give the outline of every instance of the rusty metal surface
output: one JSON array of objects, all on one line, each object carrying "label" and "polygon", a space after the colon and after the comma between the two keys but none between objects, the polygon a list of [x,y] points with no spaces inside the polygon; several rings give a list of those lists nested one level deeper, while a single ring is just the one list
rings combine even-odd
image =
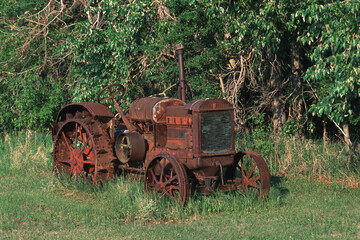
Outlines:
[{"label": "rusty metal surface", "polygon": [[[260,195],[265,196],[269,195],[270,183],[270,173],[268,169],[267,165],[264,159],[258,153],[251,151],[243,151],[236,154],[234,158],[234,162],[233,166],[229,167],[226,173],[225,179],[226,178],[233,189],[248,191],[253,190],[258,191]],[[250,158],[246,158],[247,155]],[[236,173],[239,172],[239,174]]]},{"label": "rusty metal surface", "polygon": [[169,148],[170,149],[185,149],[192,150],[192,145],[193,147],[192,140],[192,130],[191,128],[186,126],[171,125],[167,127],[167,139],[165,147]]},{"label": "rusty metal surface", "polygon": [[203,145],[205,140],[210,139],[213,145],[222,144],[224,143],[217,139],[223,139],[224,133],[220,130],[225,126],[220,122],[215,126],[211,128],[216,130],[213,132],[209,131],[210,135],[206,136],[202,130],[203,113],[207,112],[192,112],[193,118],[193,151],[196,156],[206,156],[230,154],[234,154],[235,144],[234,122],[233,117],[233,110],[219,110],[215,109],[215,111],[206,111],[216,113],[223,111],[229,111],[230,117],[231,126],[229,126],[231,129],[228,137],[231,139],[231,148],[228,149],[228,151],[213,152],[211,153],[203,151]]},{"label": "rusty metal surface", "polygon": [[74,117],[67,120],[63,123],[55,138],[53,154],[54,166],[54,173],[59,174],[66,173],[77,177],[79,176],[89,183],[91,181],[95,183],[112,178],[114,174],[114,171],[112,162],[114,159],[112,152],[112,147],[110,143],[110,138],[102,128],[101,122],[96,121],[88,112],[84,111],[82,112],[78,112]]},{"label": "rusty metal surface", "polygon": [[[220,165],[225,166],[230,166],[232,165],[234,161],[233,159],[233,155],[225,155],[221,156],[201,157],[196,158],[192,161],[188,161],[187,165],[189,168],[190,169],[202,169],[216,167],[217,169]],[[203,171],[203,175],[208,175],[208,173],[204,172]]]},{"label": "rusty metal surface", "polygon": [[[261,181],[260,185],[261,193],[266,195],[269,193],[270,185],[270,173],[267,165],[265,161],[261,156],[261,155],[253,151],[243,151],[239,153],[242,155],[241,161],[242,161],[245,155],[249,155],[254,160],[256,164],[256,166],[259,170],[260,175],[260,179],[259,180]],[[250,168],[246,175],[246,179],[243,179],[243,185],[253,186],[253,183],[257,181],[256,180],[252,174],[251,170]]]},{"label": "rusty metal surface", "polygon": [[146,98],[141,98],[137,100],[132,103],[129,109],[129,118],[133,121],[146,122],[165,123],[166,121],[167,107],[172,106],[184,106],[185,104],[184,102],[178,99],[166,98],[148,97]]},{"label": "rusty metal surface", "polygon": [[192,114],[189,114],[189,111],[182,106],[168,106],[167,109],[166,124],[169,125],[192,125],[193,121],[192,117],[193,118]]},{"label": "rusty metal surface", "polygon": [[191,151],[190,151],[187,149],[171,149],[164,147],[153,147],[148,153],[149,160],[150,159],[152,159],[157,155],[161,153],[165,152],[177,157],[183,164],[187,163],[191,161],[195,161],[194,156]]},{"label": "rusty metal surface", "polygon": [[92,116],[95,116],[113,118],[114,116],[112,112],[105,106],[103,104],[87,102],[83,102],[79,103],[75,103],[69,104],[63,107],[58,114],[55,122],[61,121],[65,121],[66,119],[66,114],[70,113],[74,115],[75,115],[76,112],[85,110],[89,112]]},{"label": "rusty metal surface", "polygon": [[139,133],[135,132],[131,132],[127,133],[124,133],[117,136],[115,143],[115,152],[117,157],[122,163],[126,163],[130,161],[136,162],[139,161],[143,161],[145,157],[146,151],[145,141],[143,137]]},{"label": "rusty metal surface", "polygon": [[[126,88],[122,85],[117,83],[113,84],[112,84],[105,87],[98,93],[97,98],[97,102],[102,104],[108,107],[108,106],[112,105],[123,98],[126,92]],[[105,103],[108,101],[106,100],[111,100],[110,103]],[[115,98],[116,96],[118,99],[117,101]]]},{"label": "rusty metal surface", "polygon": [[[214,167],[218,168],[220,164],[223,166],[231,166],[234,162],[234,153],[229,155],[216,155],[204,157],[196,157],[191,150],[187,149],[170,149],[166,147],[157,147],[152,149],[149,153],[149,158],[154,158],[158,154],[163,153],[161,152],[166,152],[177,157],[189,170],[194,170],[210,168]],[[208,175],[205,172],[204,175]]]},{"label": "rusty metal surface", "polygon": [[186,104],[185,109],[190,110],[196,112],[206,111],[221,110],[232,110],[234,109],[232,105],[227,101],[223,99],[211,98],[207,98],[205,99],[200,99],[191,101]]},{"label": "rusty metal surface", "polygon": [[159,155],[155,156],[147,167],[145,173],[145,180],[144,184],[147,191],[154,190],[162,195],[166,195],[172,198],[176,201],[182,203],[183,206],[187,203],[190,193],[188,178],[186,171],[184,167],[175,156],[171,155],[167,153],[160,153]]},{"label": "rusty metal surface", "polygon": [[[104,102],[103,104],[106,106],[114,105],[118,111],[119,115],[120,115],[122,120],[130,132],[136,132],[135,128],[130,122],[125,115],[120,106],[118,102],[122,99],[126,91],[125,87],[120,84],[116,83],[107,86],[101,90],[97,96],[97,100],[99,103]],[[108,100],[111,100],[112,103],[106,104],[104,103]],[[117,100],[114,98],[118,96],[116,95],[120,95],[119,99]]]},{"label": "rusty metal surface", "polygon": [[174,49],[178,55],[179,71],[179,79],[178,94],[178,98],[183,101],[185,102],[186,100],[186,87],[184,75],[184,67],[183,52],[184,47],[183,44],[177,44]]}]

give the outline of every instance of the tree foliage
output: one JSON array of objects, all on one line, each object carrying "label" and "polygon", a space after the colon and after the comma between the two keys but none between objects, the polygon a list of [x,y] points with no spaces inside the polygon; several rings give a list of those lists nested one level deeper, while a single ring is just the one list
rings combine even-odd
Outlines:
[{"label": "tree foliage", "polygon": [[340,1],[329,4],[315,4],[307,7],[297,13],[306,27],[297,40],[303,44],[311,46],[308,52],[308,57],[311,63],[311,65],[304,74],[304,79],[314,84],[319,100],[313,103],[310,110],[313,114],[320,116],[324,114],[338,122],[342,122],[347,120],[354,124],[358,124],[360,119],[359,96],[360,98],[360,80],[359,76],[360,66],[360,35],[359,26],[360,20],[359,16],[360,10],[359,1]]},{"label": "tree foliage", "polygon": [[0,94],[1,130],[29,128],[46,129],[62,104],[73,101],[93,101],[102,87],[115,82],[126,85],[128,92],[123,102],[124,108],[134,100],[136,95],[140,97],[152,95],[175,96],[178,72],[173,46],[181,41],[185,46],[185,75],[192,90],[191,98],[224,97],[236,106],[236,119],[240,129],[256,128],[258,116],[263,116],[263,124],[272,119],[275,131],[280,125],[295,132],[301,130],[323,115],[339,123],[347,121],[357,125],[359,121],[359,20],[359,1],[325,1],[317,0],[295,1],[227,1],[201,0],[197,1],[179,0],[129,0],[125,1],[103,0],[67,0],[17,1],[8,0],[0,2],[0,37],[1,41]]},{"label": "tree foliage", "polygon": [[[50,1],[15,1],[7,0],[1,2],[1,34],[0,32],[1,45],[0,86],[0,131],[9,131],[16,129],[30,128],[44,130],[49,127],[57,111],[66,98],[66,90],[63,85],[64,81],[64,76],[67,74],[66,65],[63,60],[66,56],[58,54],[57,47],[68,31],[61,22],[59,17],[64,11],[63,4]],[[63,21],[67,18],[63,15]]]}]

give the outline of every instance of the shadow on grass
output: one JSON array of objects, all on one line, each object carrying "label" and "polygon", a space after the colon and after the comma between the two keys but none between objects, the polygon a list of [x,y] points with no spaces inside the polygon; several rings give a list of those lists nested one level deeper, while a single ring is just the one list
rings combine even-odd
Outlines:
[{"label": "shadow on grass", "polygon": [[282,183],[284,179],[284,177],[276,176],[271,176],[270,183],[271,181],[271,187],[272,189],[276,189],[279,193],[280,198],[282,199],[286,197],[290,192],[289,189],[282,187]]}]

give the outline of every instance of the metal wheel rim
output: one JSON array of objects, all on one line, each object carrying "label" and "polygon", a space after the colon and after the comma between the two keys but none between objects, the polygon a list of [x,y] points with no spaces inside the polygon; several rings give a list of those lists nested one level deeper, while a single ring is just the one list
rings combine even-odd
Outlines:
[{"label": "metal wheel rim", "polygon": [[166,195],[168,196],[177,202],[181,203],[183,206],[186,205],[189,195],[189,186],[186,172],[184,168],[177,160],[172,158],[168,156],[163,156],[155,158],[151,161],[146,170],[145,175],[145,188],[147,191],[152,190],[156,191],[162,196]]},{"label": "metal wheel rim", "polygon": [[[248,193],[255,190],[257,194],[264,197],[268,197],[270,186],[270,173],[267,166],[265,161],[258,153],[251,151],[243,151],[235,155],[234,160],[234,165],[228,169],[228,178],[235,184],[236,184],[238,189],[244,191]],[[240,176],[235,175],[237,170]],[[250,159],[245,158],[246,156]]]},{"label": "metal wheel rim", "polygon": [[59,131],[54,148],[55,152],[57,152],[56,157],[54,160],[54,166],[60,173],[65,172],[76,177],[81,176],[86,182],[90,183],[90,181],[94,182],[96,178],[96,155],[94,139],[89,130],[81,121],[75,120],[66,121]]}]

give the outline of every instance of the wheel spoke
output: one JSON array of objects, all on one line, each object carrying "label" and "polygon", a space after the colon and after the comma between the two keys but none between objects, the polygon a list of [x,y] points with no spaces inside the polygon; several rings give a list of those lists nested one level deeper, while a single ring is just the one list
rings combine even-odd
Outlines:
[{"label": "wheel spoke", "polygon": [[130,149],[131,148],[127,145],[121,145],[121,147],[120,148],[125,155],[129,155]]},{"label": "wheel spoke", "polygon": [[81,138],[83,145],[87,145],[84,143],[87,142],[87,137],[86,132],[85,132],[81,134]]},{"label": "wheel spoke", "polygon": [[82,161],[84,164],[88,164],[95,165],[96,162],[94,161],[90,161],[84,160]]},{"label": "wheel spoke", "polygon": [[251,160],[251,164],[252,166],[249,172],[248,173],[248,177],[251,177],[254,171],[256,166],[258,165],[252,163],[254,162]]},{"label": "wheel spoke", "polygon": [[173,176],[173,171],[171,171],[170,178],[174,177]]},{"label": "wheel spoke", "polygon": [[112,97],[112,92],[110,88],[108,88],[109,93],[109,97],[112,98],[113,96]]},{"label": "wheel spoke", "polygon": [[175,190],[180,191],[180,190],[179,186],[175,185],[171,185],[170,184],[169,189],[170,190],[166,189],[173,197],[174,195],[173,191]]},{"label": "wheel spoke", "polygon": [[159,182],[156,177],[154,173],[153,169],[149,169],[150,172],[152,176],[156,183],[157,184]]},{"label": "wheel spoke", "polygon": [[163,161],[161,165],[161,172],[159,181],[162,181],[164,172],[165,170],[165,163],[166,159],[164,158],[163,157]]},{"label": "wheel spoke", "polygon": [[246,174],[244,170],[244,164],[242,160],[241,163],[241,171],[243,179],[245,176],[246,178]]},{"label": "wheel spoke", "polygon": [[89,154],[90,155],[85,156],[86,158],[86,160],[84,160],[84,163],[89,164],[95,165],[96,163],[96,159],[94,154],[95,153],[91,151]]},{"label": "wheel spoke", "polygon": [[124,136],[122,140],[121,145],[123,147],[129,147],[129,143],[128,138],[127,136]]},{"label": "wheel spoke", "polygon": [[258,189],[260,189],[260,186],[255,183],[257,182],[250,182],[248,185]]},{"label": "wheel spoke", "polygon": [[58,162],[63,163],[69,163],[69,160],[61,159],[63,160],[59,160]]},{"label": "wheel spoke", "polygon": [[176,174],[175,176],[171,177],[163,183],[165,184],[163,185],[168,185],[169,184],[176,179],[177,179],[177,178]]},{"label": "wheel spoke", "polygon": [[[86,136],[86,134],[85,135],[86,137],[85,138],[86,140],[84,144],[83,142],[83,148],[85,149],[80,151],[87,156],[89,156],[89,155],[91,152],[93,148],[93,142],[89,140],[92,140]],[[89,147],[86,146],[89,145]]]},{"label": "wheel spoke", "polygon": [[121,146],[121,149],[126,149],[124,148],[130,147],[128,146],[130,145],[123,143],[119,146]]},{"label": "wheel spoke", "polygon": [[178,199],[177,195],[176,197],[173,191],[175,190],[179,191],[179,188],[175,187],[171,187],[173,188],[165,189],[165,194],[171,197],[173,200],[178,201],[181,199]]},{"label": "wheel spoke", "polygon": [[83,176],[85,181],[89,184],[90,184],[90,183],[85,175],[83,171],[81,171],[82,176]]},{"label": "wheel spoke", "polygon": [[260,175],[256,176],[258,177],[254,177],[250,179],[248,180],[252,182],[256,182],[260,179]]},{"label": "wheel spoke", "polygon": [[89,142],[89,138],[88,138],[85,143],[84,143],[82,148],[81,148],[80,152],[83,154],[87,144]]},{"label": "wheel spoke", "polygon": [[67,136],[66,136],[64,131],[63,130],[62,134],[66,144],[69,151],[71,152],[73,149],[71,146],[73,144],[69,144],[68,140],[69,142],[69,140]]},{"label": "wheel spoke", "polygon": [[116,89],[114,94],[113,92],[113,95],[114,97],[123,92],[123,90],[121,89],[116,91]]},{"label": "wheel spoke", "polygon": [[75,126],[75,135],[74,139],[75,143],[74,144],[74,148],[77,148],[77,144],[78,132],[78,123],[76,123]]},{"label": "wheel spoke", "polygon": [[171,196],[164,191],[161,192],[157,192],[160,193],[161,193],[160,198],[161,198],[166,195]]},{"label": "wheel spoke", "polygon": [[168,188],[164,188],[164,192],[163,190],[162,194],[163,192],[162,196],[166,194],[167,195],[169,196],[176,201],[180,199],[177,199],[174,195],[173,191],[175,190],[179,191],[179,187],[174,185],[170,185]]},{"label": "wheel spoke", "polygon": [[91,154],[92,148],[92,147],[89,148],[85,147],[85,149],[83,153],[84,155],[89,156]]}]

